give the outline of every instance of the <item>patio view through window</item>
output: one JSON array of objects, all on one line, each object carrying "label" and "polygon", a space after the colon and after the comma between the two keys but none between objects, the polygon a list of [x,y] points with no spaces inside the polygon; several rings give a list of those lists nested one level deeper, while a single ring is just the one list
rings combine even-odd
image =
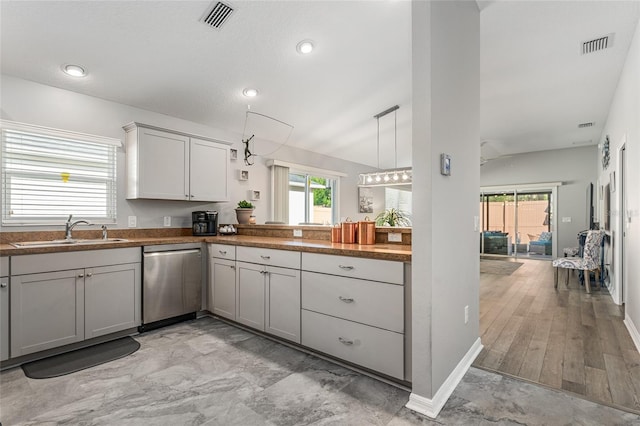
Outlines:
[{"label": "patio view through window", "polygon": [[335,180],[323,177],[297,173],[289,173],[289,224],[318,224],[320,225],[333,223],[334,213],[333,209],[334,205],[333,201],[335,194]]}]

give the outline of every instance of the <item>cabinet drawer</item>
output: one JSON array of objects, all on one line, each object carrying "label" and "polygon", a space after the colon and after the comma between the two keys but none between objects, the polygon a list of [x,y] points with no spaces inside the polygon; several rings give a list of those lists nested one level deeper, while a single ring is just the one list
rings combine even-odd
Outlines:
[{"label": "cabinet drawer", "polygon": [[304,271],[302,277],[302,308],[321,313],[401,333],[404,331],[404,287],[396,285],[309,272]]},{"label": "cabinet drawer", "polygon": [[234,260],[236,259],[236,247],[231,245],[219,244],[208,244],[208,252],[210,257],[225,259]]},{"label": "cabinet drawer", "polygon": [[309,253],[302,253],[302,270],[371,280],[385,282],[403,285],[404,281],[403,266],[402,262],[344,256]]},{"label": "cabinet drawer", "polygon": [[308,347],[398,379],[404,379],[404,357],[403,353],[404,335],[365,325],[309,311],[302,309],[302,336],[301,343]]},{"label": "cabinet drawer", "polygon": [[251,247],[238,246],[236,252],[237,260],[252,263],[262,264],[275,266],[294,269],[300,269],[300,252]]}]

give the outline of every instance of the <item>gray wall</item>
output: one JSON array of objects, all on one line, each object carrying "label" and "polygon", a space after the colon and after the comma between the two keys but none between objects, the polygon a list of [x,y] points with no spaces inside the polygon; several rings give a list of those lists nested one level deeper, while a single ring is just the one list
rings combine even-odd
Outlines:
[{"label": "gray wall", "polygon": [[[620,303],[624,291],[625,313],[625,322],[639,350],[640,347],[640,263],[640,190],[640,135],[640,71],[640,21],[638,24],[626,60],[600,141],[604,140],[605,134],[610,136],[610,165],[604,171],[599,160],[593,163],[598,171],[601,186],[609,183],[613,173],[616,174],[615,182],[616,190],[611,195],[611,237],[613,252],[607,253],[612,260],[610,289],[615,301]],[[620,149],[624,144],[626,148],[625,184],[623,189],[621,183],[621,174]],[[624,256],[621,251],[622,232],[626,233]],[[624,211],[621,206],[623,194],[627,195]],[[624,273],[621,271],[624,262]]]},{"label": "gray wall", "polygon": [[[562,253],[564,247],[577,246],[577,233],[588,228],[587,214],[586,209],[587,204],[586,197],[588,183],[594,183],[594,198],[596,197],[595,186],[597,175],[593,165],[596,160],[597,152],[597,147],[592,146],[568,149],[543,151],[511,156],[487,162],[481,167],[480,176],[481,186],[498,186],[514,184],[530,184],[546,182],[563,182],[558,189],[558,199],[555,216],[558,231],[557,240],[558,253]],[[562,222],[562,217],[570,217],[572,222]]]},{"label": "gray wall", "polygon": [[[116,138],[124,139],[123,125],[133,121],[234,142],[232,147],[242,153],[241,135],[176,118],[85,95],[8,76],[2,74],[0,84],[2,96],[1,119]],[[253,166],[245,167],[242,158],[231,163],[232,173],[229,186],[231,197],[229,203],[208,203],[150,200],[125,200],[125,155],[124,148],[120,148],[117,155],[118,167],[117,172],[118,180],[117,221],[116,228],[127,228],[127,216],[137,215],[139,228],[163,227],[163,216],[172,216],[172,227],[190,227],[190,211],[209,209],[220,211],[219,223],[235,223],[235,208],[238,201],[248,198],[249,190],[261,190],[261,200],[256,202],[256,213],[258,224],[270,219],[270,171],[265,164],[266,158],[259,158]],[[346,173],[347,177],[341,179],[340,216],[350,216],[355,219],[360,217],[357,212],[357,185],[359,172],[370,171],[371,167],[313,153],[292,147],[296,141],[291,141],[270,157],[289,162]],[[238,181],[239,169],[248,170],[251,178],[247,181]],[[18,230],[43,229],[47,227],[22,227]],[[3,231],[17,231],[16,227],[3,227]]]},{"label": "gray wall", "polygon": [[[429,399],[433,397],[479,337],[479,260],[474,220],[478,210],[479,164],[479,38],[479,11],[475,2],[414,2],[412,10],[413,74],[413,211],[412,282],[413,394]],[[453,160],[451,176],[441,176],[439,166],[441,153],[449,154]],[[464,322],[464,307],[469,305],[469,323]]]}]

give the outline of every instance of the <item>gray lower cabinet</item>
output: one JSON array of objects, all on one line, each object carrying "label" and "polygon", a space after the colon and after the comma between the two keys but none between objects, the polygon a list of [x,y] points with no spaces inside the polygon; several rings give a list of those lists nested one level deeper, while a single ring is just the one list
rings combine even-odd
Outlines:
[{"label": "gray lower cabinet", "polygon": [[215,314],[232,320],[236,320],[236,264],[235,260],[231,260],[215,258],[210,258],[210,284],[209,293],[211,297],[209,304],[211,312]]},{"label": "gray lower cabinet", "polygon": [[0,326],[0,362],[9,359],[9,279],[8,275],[9,257],[2,257],[0,260]]},{"label": "gray lower cabinet", "polygon": [[14,276],[11,280],[11,354],[12,358],[81,341],[85,339],[84,330],[84,270],[68,270],[64,271]]},{"label": "gray lower cabinet", "polygon": [[244,262],[236,262],[237,281],[236,306],[236,320],[243,324],[300,344],[300,270],[263,265]]},{"label": "gray lower cabinet", "polygon": [[88,339],[135,327],[140,324],[140,303],[134,303],[140,300],[141,284],[140,286],[141,268],[139,263],[92,268],[86,271],[85,276],[85,338]]},{"label": "gray lower cabinet", "polygon": [[[10,303],[11,307],[11,354],[12,358],[81,341],[138,326],[141,321],[141,257],[139,249],[121,249],[19,256],[11,257],[12,266]],[[51,271],[56,265],[66,270]]]}]

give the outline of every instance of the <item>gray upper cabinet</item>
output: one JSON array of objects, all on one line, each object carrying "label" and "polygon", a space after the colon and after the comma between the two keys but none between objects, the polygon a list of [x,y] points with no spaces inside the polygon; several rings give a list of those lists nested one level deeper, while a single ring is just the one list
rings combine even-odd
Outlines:
[{"label": "gray upper cabinet", "polygon": [[127,199],[153,199],[199,201],[228,201],[229,157],[229,146],[222,142],[136,123],[130,123],[124,127],[126,135],[127,175]]}]

